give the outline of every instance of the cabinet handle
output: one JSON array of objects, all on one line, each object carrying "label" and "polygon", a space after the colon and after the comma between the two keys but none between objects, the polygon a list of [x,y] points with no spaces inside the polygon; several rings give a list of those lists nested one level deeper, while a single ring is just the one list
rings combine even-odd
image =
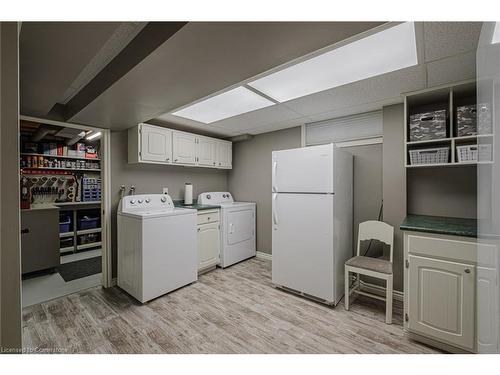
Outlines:
[{"label": "cabinet handle", "polygon": [[468,274],[472,271],[471,270],[467,268],[467,270],[466,268],[464,272]]},{"label": "cabinet handle", "polygon": [[198,228],[197,231],[200,232],[200,228]]},{"label": "cabinet handle", "polygon": [[169,161],[170,159],[171,158],[166,158],[166,161]]},{"label": "cabinet handle", "polygon": [[24,228],[20,230],[21,234],[26,234],[30,233],[30,229],[28,228]]},{"label": "cabinet handle", "polygon": [[178,160],[179,159],[175,159],[174,162],[177,162]]}]

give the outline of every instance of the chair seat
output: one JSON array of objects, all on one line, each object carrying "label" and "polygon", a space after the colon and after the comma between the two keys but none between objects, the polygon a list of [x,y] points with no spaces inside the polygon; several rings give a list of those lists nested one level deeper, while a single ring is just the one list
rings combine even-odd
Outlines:
[{"label": "chair seat", "polygon": [[368,270],[386,274],[393,274],[392,263],[386,260],[381,259],[377,258],[362,256],[357,256],[348,260],[345,264],[349,266]]}]

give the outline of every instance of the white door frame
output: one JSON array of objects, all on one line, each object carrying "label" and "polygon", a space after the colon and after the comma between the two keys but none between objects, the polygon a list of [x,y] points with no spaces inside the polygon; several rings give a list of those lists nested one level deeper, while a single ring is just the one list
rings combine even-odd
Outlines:
[{"label": "white door frame", "polygon": [[110,130],[91,126],[71,123],[20,115],[19,120],[30,121],[50,125],[54,125],[83,130],[90,130],[102,133],[101,144],[101,181],[102,185],[101,198],[101,225],[102,229],[101,233],[102,239],[102,276],[101,283],[103,287],[107,288],[112,286],[112,270],[111,247],[111,184],[110,171],[111,167],[110,154]]}]

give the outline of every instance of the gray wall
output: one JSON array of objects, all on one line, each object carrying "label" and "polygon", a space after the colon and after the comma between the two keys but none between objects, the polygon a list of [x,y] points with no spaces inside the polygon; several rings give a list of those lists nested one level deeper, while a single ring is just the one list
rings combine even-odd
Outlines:
[{"label": "gray wall", "polygon": [[473,218],[477,217],[477,171],[475,166],[467,166],[466,167],[422,169],[418,168],[411,169],[407,171],[407,205],[409,214]]},{"label": "gray wall", "polygon": [[395,230],[394,247],[394,290],[403,291],[403,241],[402,232],[398,229],[406,215],[406,176],[404,142],[404,108],[403,104],[397,104],[383,108],[383,135],[384,139],[383,148],[383,197],[384,201],[383,216],[384,221],[393,226]]},{"label": "gray wall", "polygon": [[183,199],[184,193],[184,182],[191,182],[193,186],[193,196],[197,197],[199,193],[207,191],[227,191],[227,171],[204,168],[194,168],[174,166],[167,166],[148,164],[127,164],[127,131],[111,132],[111,183],[112,205],[112,242],[113,276],[116,276],[116,212],[120,197],[120,185],[126,185],[128,195],[128,188],[134,184],[136,188],[136,194],[147,193],[162,193],[162,187],[169,187],[169,193],[173,199]]},{"label": "gray wall", "polygon": [[[369,220],[377,220],[379,215],[380,207],[382,200],[382,144],[376,144],[372,145],[359,146],[342,148],[354,156],[353,172],[353,227],[354,231],[353,236],[353,240],[354,252],[356,249],[359,223]],[[377,249],[373,243],[369,253],[371,255],[377,255]],[[362,243],[362,252],[364,247]]]},{"label": "gray wall", "polygon": [[19,128],[18,115],[19,111],[18,94],[18,26],[16,22],[1,22],[0,27],[0,347],[17,349],[21,348],[21,295],[20,228],[19,187],[19,140]]},{"label": "gray wall", "polygon": [[257,251],[271,253],[272,242],[271,225],[271,152],[277,150],[295,148],[300,147],[300,127],[287,129],[258,135],[251,140],[233,144],[233,168],[228,174],[228,189],[234,196],[236,200],[257,202]]}]

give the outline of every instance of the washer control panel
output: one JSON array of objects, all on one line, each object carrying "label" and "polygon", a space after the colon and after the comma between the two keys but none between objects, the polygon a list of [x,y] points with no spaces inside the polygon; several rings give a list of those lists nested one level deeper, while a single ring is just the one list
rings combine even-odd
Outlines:
[{"label": "washer control panel", "polygon": [[142,195],[134,195],[126,196],[122,198],[122,211],[125,212],[141,210],[147,209],[152,211],[157,210],[173,209],[174,205],[171,197],[167,194],[146,194]]}]

